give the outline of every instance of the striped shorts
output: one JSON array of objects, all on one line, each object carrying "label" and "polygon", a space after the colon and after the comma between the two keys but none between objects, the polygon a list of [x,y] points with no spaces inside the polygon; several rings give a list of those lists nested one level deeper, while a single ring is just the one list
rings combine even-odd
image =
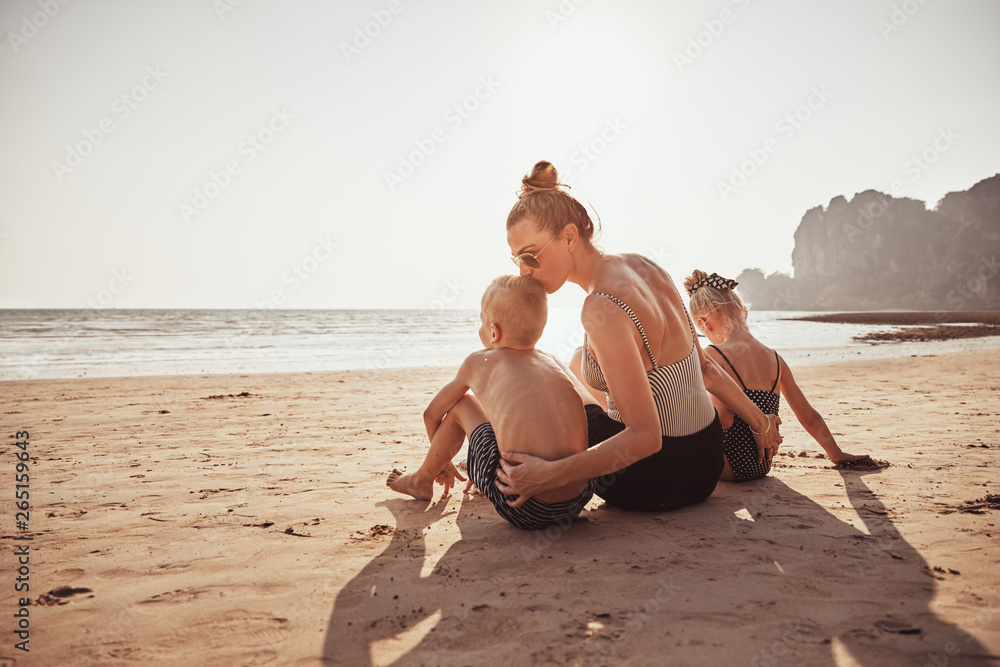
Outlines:
[{"label": "striped shorts", "polygon": [[508,499],[512,501],[517,497],[504,495],[496,486],[497,472],[501,457],[494,431],[490,423],[485,422],[472,431],[469,437],[468,470],[469,477],[484,496],[492,502],[499,515],[515,526],[525,530],[539,530],[554,525],[567,525],[575,519],[593,496],[593,484],[589,481],[579,496],[568,501],[553,503],[546,503],[532,497],[522,506],[514,508],[507,504]]}]

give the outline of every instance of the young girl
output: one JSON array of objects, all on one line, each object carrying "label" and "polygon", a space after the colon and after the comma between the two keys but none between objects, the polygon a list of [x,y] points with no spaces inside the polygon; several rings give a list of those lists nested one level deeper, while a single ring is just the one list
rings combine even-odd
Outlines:
[{"label": "young girl", "polygon": [[[784,395],[795,416],[806,430],[820,445],[833,463],[868,459],[869,455],[850,455],[841,450],[822,417],[810,404],[797,385],[788,366],[781,357],[754,338],[747,326],[748,309],[734,290],[738,282],[696,270],[683,282],[690,297],[690,312],[696,324],[712,344],[705,351],[741,385],[748,397],[766,414],[777,414],[780,394]],[[713,396],[713,400],[725,430],[723,448],[726,461],[721,479],[729,481],[746,481],[761,478],[769,472],[771,465],[769,457],[758,461],[758,451],[749,426]]]}]

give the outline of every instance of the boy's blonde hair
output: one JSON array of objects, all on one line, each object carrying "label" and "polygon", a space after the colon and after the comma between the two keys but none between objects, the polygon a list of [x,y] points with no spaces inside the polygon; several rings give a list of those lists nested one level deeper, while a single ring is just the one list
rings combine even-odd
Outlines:
[{"label": "boy's blonde hair", "polygon": [[486,317],[487,324],[496,324],[501,328],[509,343],[521,347],[533,347],[540,338],[547,320],[547,295],[543,286],[538,280],[528,276],[505,275],[494,279],[484,293],[482,299],[482,309]]},{"label": "boy's blonde hair", "polygon": [[700,270],[695,270],[684,280],[684,286],[690,297],[690,309],[692,317],[696,320],[716,314],[721,318],[723,333],[727,338],[736,329],[747,329],[745,313],[748,308],[735,290],[736,281],[723,278],[714,273],[710,275]]}]

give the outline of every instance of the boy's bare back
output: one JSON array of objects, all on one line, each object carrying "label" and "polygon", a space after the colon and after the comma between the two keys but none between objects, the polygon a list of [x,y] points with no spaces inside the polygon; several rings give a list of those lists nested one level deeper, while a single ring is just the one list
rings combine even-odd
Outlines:
[{"label": "boy's bare back", "polygon": [[[587,421],[580,387],[552,357],[535,349],[523,350],[498,348],[474,353],[465,360],[459,373],[480,401],[494,429],[500,451],[516,451],[534,455],[549,460],[555,460],[583,451],[587,448]],[[574,482],[537,496],[545,503],[563,502],[579,495],[584,483]]]}]

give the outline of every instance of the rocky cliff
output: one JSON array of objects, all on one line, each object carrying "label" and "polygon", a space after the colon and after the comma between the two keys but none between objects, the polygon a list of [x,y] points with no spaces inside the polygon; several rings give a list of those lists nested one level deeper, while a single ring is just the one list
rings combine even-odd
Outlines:
[{"label": "rocky cliff", "polygon": [[793,276],[777,273],[766,277],[759,269],[747,269],[737,279],[745,296],[759,309],[830,310],[912,309],[916,310],[1000,309],[1000,173],[976,184],[967,191],[949,193],[930,211],[923,202],[908,198],[896,198],[870,189],[851,198],[835,197],[826,208],[818,206],[805,213],[794,236]]}]

